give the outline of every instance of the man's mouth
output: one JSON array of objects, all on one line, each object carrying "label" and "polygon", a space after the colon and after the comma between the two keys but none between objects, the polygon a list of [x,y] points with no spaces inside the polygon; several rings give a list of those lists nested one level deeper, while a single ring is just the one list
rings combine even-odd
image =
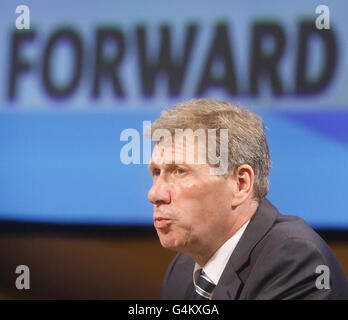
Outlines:
[{"label": "man's mouth", "polygon": [[171,224],[171,220],[166,218],[160,217],[156,217],[154,220],[154,224],[155,228],[159,229],[166,228]]}]

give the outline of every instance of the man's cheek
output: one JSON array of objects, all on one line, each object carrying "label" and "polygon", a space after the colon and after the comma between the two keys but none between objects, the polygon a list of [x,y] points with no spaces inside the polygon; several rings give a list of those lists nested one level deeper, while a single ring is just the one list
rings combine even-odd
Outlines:
[{"label": "man's cheek", "polygon": [[181,242],[181,240],[185,238],[185,236],[188,232],[188,228],[183,225],[184,224],[172,223],[166,233],[167,239],[172,239],[170,240]]}]

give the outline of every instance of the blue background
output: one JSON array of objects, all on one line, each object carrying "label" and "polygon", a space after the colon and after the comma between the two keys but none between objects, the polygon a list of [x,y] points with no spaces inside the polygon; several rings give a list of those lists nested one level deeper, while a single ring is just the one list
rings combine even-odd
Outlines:
[{"label": "blue background", "polygon": [[[74,95],[63,101],[48,96],[43,90],[38,69],[21,76],[18,83],[19,94],[13,102],[7,99],[11,38],[16,17],[14,1],[1,1],[0,13],[0,219],[54,223],[130,225],[146,225],[152,223],[152,207],[147,198],[147,192],[152,182],[145,164],[125,166],[120,160],[120,151],[126,142],[119,140],[123,129],[134,128],[142,134],[142,121],[155,119],[163,109],[177,102],[192,98],[211,41],[212,31],[216,22],[224,21],[229,23],[238,74],[242,80],[248,72],[250,25],[257,20],[267,19],[282,24],[287,34],[286,52],[281,63],[281,74],[286,85],[291,89],[297,41],[297,22],[302,17],[316,18],[316,1],[276,1],[217,1],[203,5],[201,1],[137,1],[123,2],[107,1],[103,2],[65,1],[50,6],[46,1],[24,1],[30,8],[31,25],[38,32],[34,42],[25,47],[25,56],[39,64],[42,51],[50,34],[59,27],[69,24],[82,35],[84,47],[84,57],[92,57],[94,29],[104,24],[117,26],[124,31],[126,39],[126,54],[120,71],[127,93],[123,101],[113,96],[109,83],[102,86],[100,99],[90,99],[91,78],[89,74],[91,67],[85,58],[83,65],[84,77]],[[348,228],[348,92],[347,25],[345,15],[348,11],[348,5],[343,1],[329,1],[330,16],[339,44],[338,67],[329,88],[317,95],[302,98],[291,96],[279,98],[272,95],[267,80],[261,87],[261,94],[255,98],[232,97],[220,89],[211,89],[205,96],[242,104],[256,111],[264,120],[272,158],[269,198],[282,213],[299,215],[316,228]],[[195,20],[201,27],[200,37],[195,47],[181,95],[176,98],[169,97],[165,80],[157,79],[155,93],[150,99],[142,98],[137,74],[136,51],[133,38],[136,25],[142,23],[148,27],[149,41],[156,48],[159,26],[165,22],[173,27],[175,43],[182,41],[184,26]],[[63,79],[69,75],[69,50],[63,47],[57,54],[54,71],[58,78]],[[318,49],[313,55],[311,68],[315,71],[320,64],[321,53]]]}]

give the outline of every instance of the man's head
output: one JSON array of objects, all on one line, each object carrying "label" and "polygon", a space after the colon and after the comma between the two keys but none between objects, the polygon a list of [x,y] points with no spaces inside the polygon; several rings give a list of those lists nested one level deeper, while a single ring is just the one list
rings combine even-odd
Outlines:
[{"label": "man's head", "polygon": [[[149,169],[153,177],[153,185],[148,194],[148,198],[154,205],[154,215],[155,225],[161,242],[164,247],[194,255],[198,255],[210,250],[215,250],[227,240],[241,225],[247,221],[254,212],[258,202],[264,198],[268,191],[268,178],[270,167],[270,157],[262,120],[250,110],[227,103],[209,99],[197,99],[175,105],[172,109],[164,111],[151,127],[152,135],[158,129],[167,129],[173,136],[173,143],[155,143],[154,149]],[[184,140],[184,144],[177,144],[174,135],[177,129],[192,130],[203,129],[204,133],[211,129],[217,129],[215,140],[217,153],[221,152],[219,130],[226,129],[228,134],[227,153],[228,167],[225,175],[212,175],[210,170],[212,166],[209,155],[206,163],[198,162],[199,145],[197,140]],[[186,162],[188,149],[194,150],[194,162]],[[167,163],[163,161],[163,154],[171,155],[174,161]],[[183,163],[176,163],[174,159],[184,159]],[[211,143],[208,137],[207,144]]]}]

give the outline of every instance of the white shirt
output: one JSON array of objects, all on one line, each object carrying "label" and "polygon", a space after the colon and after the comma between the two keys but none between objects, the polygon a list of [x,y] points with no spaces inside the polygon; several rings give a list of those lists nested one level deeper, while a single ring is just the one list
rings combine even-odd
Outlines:
[{"label": "white shirt", "polygon": [[[240,229],[219,248],[209,260],[203,268],[204,272],[213,283],[217,285],[220,278],[226,266],[229,259],[238,243],[244,232],[250,220],[248,220]],[[202,268],[199,264],[195,263],[193,274],[193,281],[196,286],[196,281],[198,277],[199,272],[195,272]]]}]

